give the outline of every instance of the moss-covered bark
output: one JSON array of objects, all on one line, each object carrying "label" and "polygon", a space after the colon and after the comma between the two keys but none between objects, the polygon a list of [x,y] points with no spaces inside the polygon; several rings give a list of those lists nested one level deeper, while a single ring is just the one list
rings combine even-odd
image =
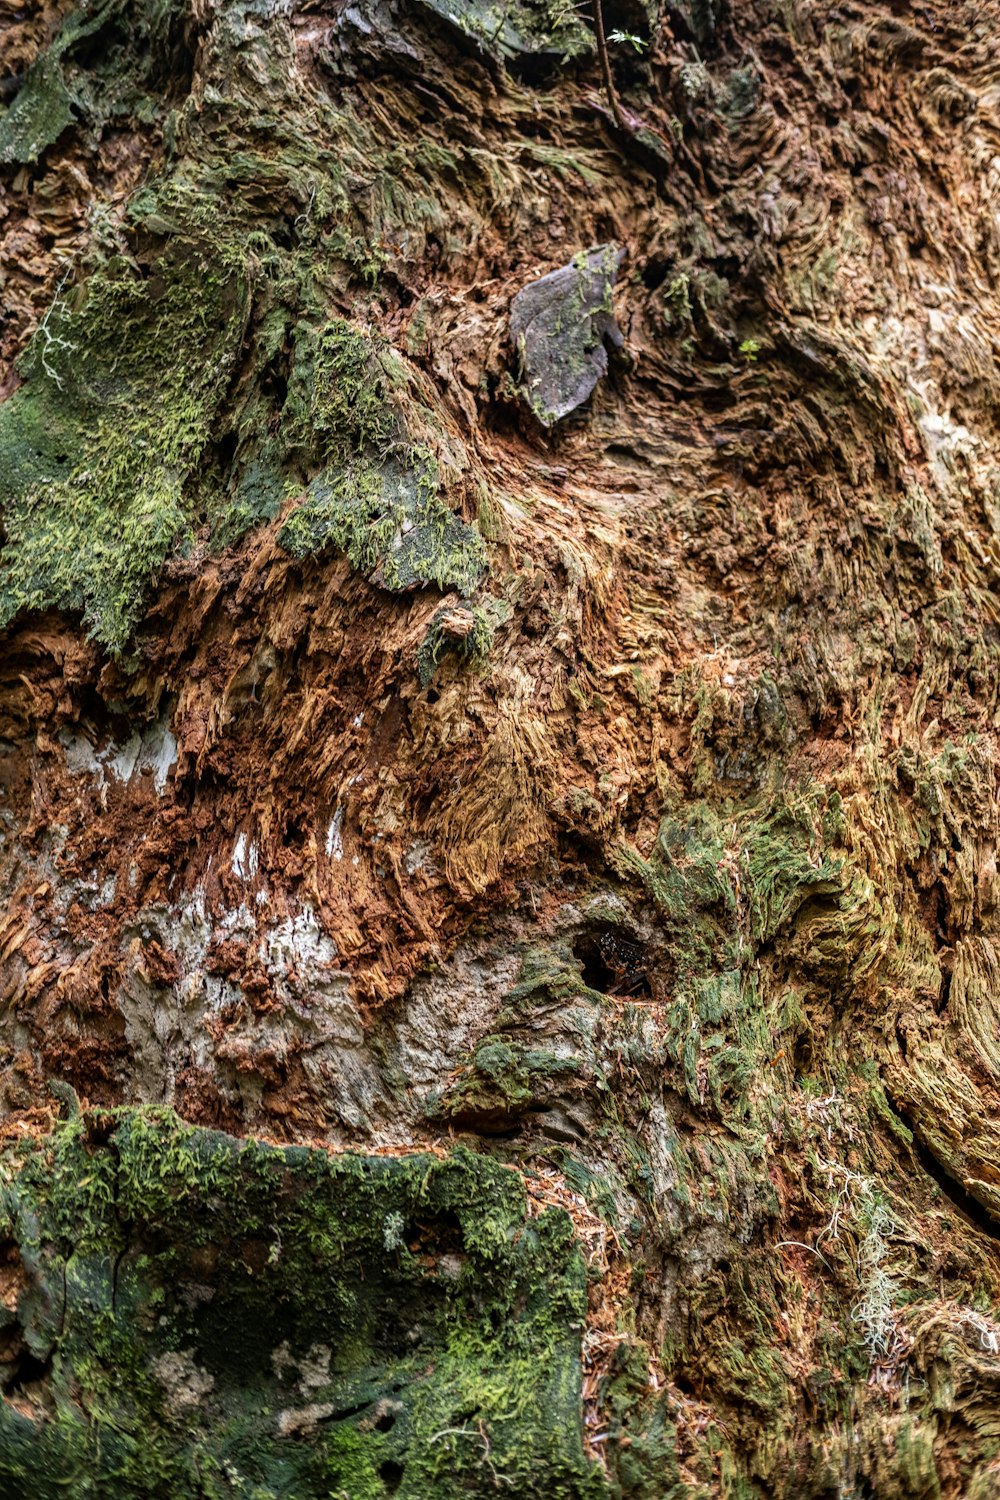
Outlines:
[{"label": "moss-covered bark", "polygon": [[490,1495],[499,1483],[565,1497],[601,1494],[599,1478],[581,1444],[579,1341],[586,1301],[584,1265],[568,1215],[555,1207],[529,1220],[523,1184],[515,1173],[461,1149],[450,1156],[367,1157],[290,1147],[284,1151],[186,1127],[169,1114],[93,1111],[7,1155],[3,1200],[6,1396],[0,1417],[0,1482],[8,1496],[182,1497],[247,1493],[258,1497]]},{"label": "moss-covered bark", "polygon": [[[996,859],[1000,535],[996,356],[996,7],[711,0],[605,7],[621,108],[608,107],[588,19],[559,5],[154,3],[24,9],[0,25],[10,63],[0,94],[0,352],[0,822],[0,1088],[4,1112],[0,1481],[14,1494],[376,1496],[513,1493],[648,1500],[990,1497],[1000,1482],[1000,1120]],[[57,1098],[84,1106],[57,1125]]]}]

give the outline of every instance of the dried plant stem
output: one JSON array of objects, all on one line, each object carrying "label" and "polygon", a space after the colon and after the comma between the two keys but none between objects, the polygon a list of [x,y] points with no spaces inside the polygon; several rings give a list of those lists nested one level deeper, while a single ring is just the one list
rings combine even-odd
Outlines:
[{"label": "dried plant stem", "polygon": [[615,123],[622,131],[627,128],[620,106],[612,75],[603,18],[602,0],[593,0],[596,37],[598,51],[606,93]]}]

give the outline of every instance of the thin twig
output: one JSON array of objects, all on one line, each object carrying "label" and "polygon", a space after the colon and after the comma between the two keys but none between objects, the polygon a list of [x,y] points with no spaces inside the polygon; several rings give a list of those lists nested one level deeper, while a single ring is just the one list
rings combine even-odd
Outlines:
[{"label": "thin twig", "polygon": [[597,47],[606,91],[613,118],[619,129],[623,130],[627,129],[613,80],[604,26],[602,0],[593,0]]}]

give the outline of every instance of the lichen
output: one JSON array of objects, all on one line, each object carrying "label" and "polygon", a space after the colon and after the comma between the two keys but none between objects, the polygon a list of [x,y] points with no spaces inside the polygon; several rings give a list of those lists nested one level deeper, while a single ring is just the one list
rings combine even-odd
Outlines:
[{"label": "lichen", "polygon": [[511,307],[510,332],[523,376],[522,394],[541,425],[551,427],[584,403],[608,369],[607,344],[620,349],[624,341],[614,319],[611,298],[622,254],[615,245],[601,245],[579,253],[571,263],[529,283],[515,297]]}]

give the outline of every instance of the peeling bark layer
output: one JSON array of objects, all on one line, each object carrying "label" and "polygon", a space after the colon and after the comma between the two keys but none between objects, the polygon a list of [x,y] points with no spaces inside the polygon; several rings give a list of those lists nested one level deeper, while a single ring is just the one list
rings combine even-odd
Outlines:
[{"label": "peeling bark layer", "polygon": [[[518,1488],[556,1497],[990,1497],[996,1493],[1000,1356],[1000,928],[996,892],[1000,484],[997,358],[999,82],[995,5],[774,2],[604,5],[611,50],[619,112],[606,99],[589,23],[556,6],[368,0],[352,6],[108,0],[0,13],[0,353],[0,821],[0,1090],[4,1119],[0,1470],[10,1493],[412,1497]],[[556,271],[568,278],[529,347],[517,314]],[[373,1333],[375,1286],[393,1339],[427,1307],[418,1355]],[[226,1309],[261,1295],[272,1307],[256,1331],[236,1322],[218,1349]],[[461,1185],[425,1236],[412,1215],[450,1181]],[[370,1188],[369,1221],[348,1192],[338,1219],[329,1174]],[[284,1280],[281,1228],[317,1258]],[[241,1407],[224,1371],[244,1365],[254,1397]],[[244,1172],[254,1177],[253,1226],[238,1218]],[[158,1468],[135,1469],[132,1447],[145,1432]]]}]

